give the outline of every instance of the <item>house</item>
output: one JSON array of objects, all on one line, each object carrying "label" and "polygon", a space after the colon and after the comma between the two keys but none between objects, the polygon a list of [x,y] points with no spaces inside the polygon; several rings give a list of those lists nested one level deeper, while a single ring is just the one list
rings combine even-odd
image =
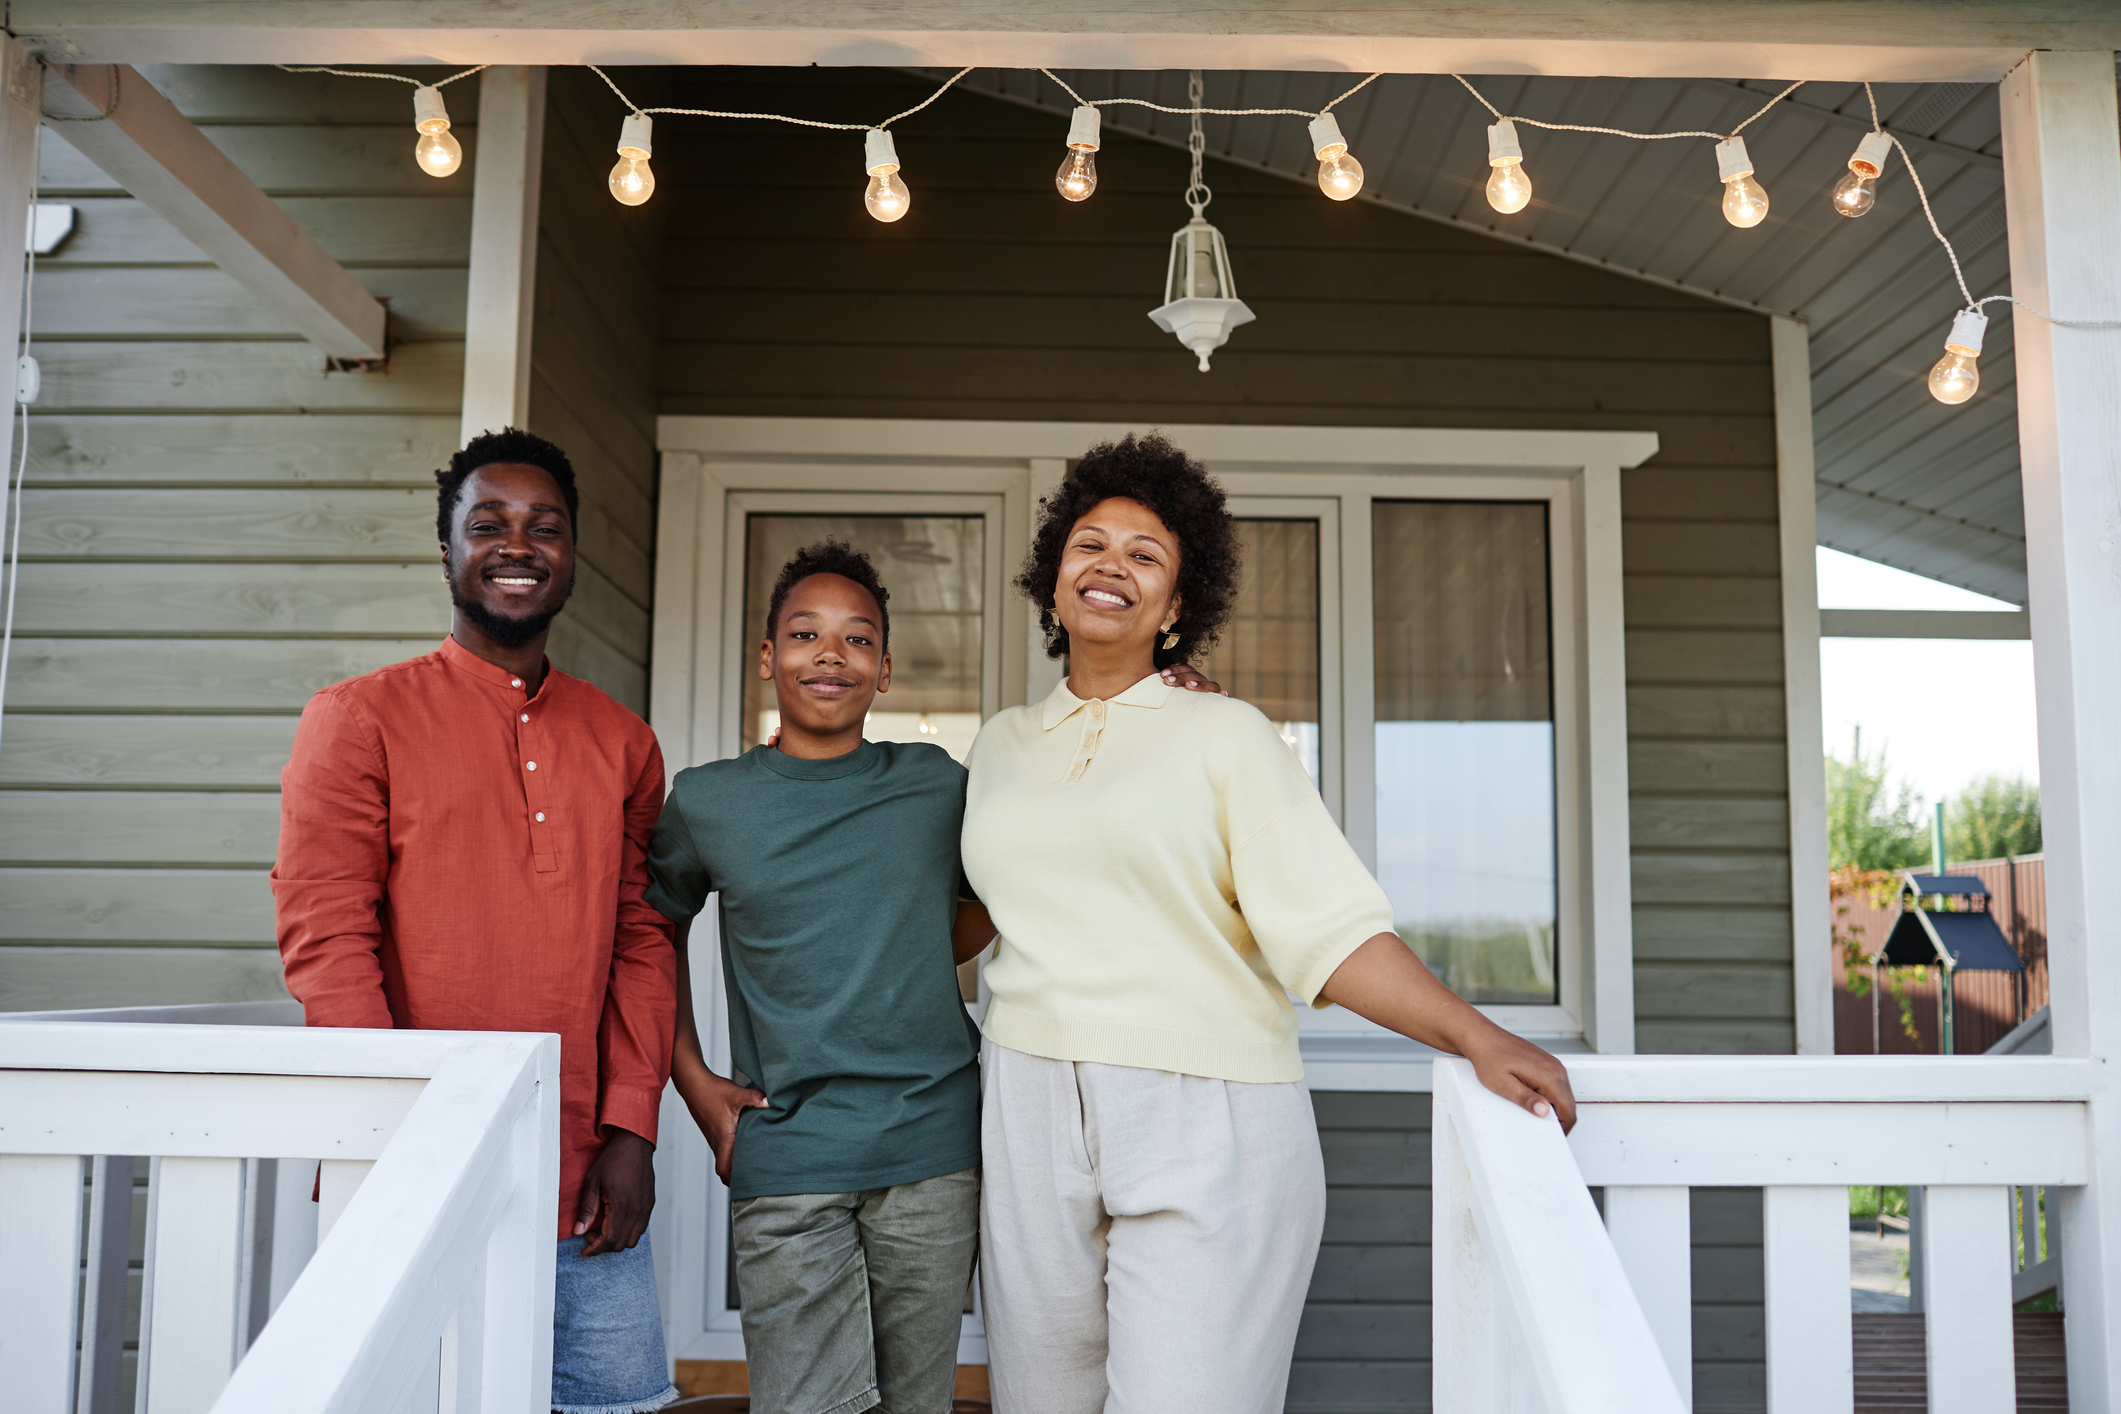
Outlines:
[{"label": "house", "polygon": [[[1173,32],[1005,1],[887,34],[799,5],[762,30],[711,3],[661,5],[652,29],[557,0],[508,21],[444,4],[356,30],[312,0],[238,18],[159,0],[103,7],[18,3],[1,168],[24,203],[40,54],[48,60],[34,200],[73,215],[27,287],[42,391],[27,417],[20,574],[0,761],[0,1007],[13,1012],[271,1001],[280,988],[268,891],[280,766],[306,696],[332,681],[428,650],[448,625],[430,543],[432,472],[468,432],[514,422],[560,441],[583,474],[582,574],[552,657],[649,717],[673,766],[739,751],[770,725],[735,669],[778,557],[827,528],[872,545],[909,603],[889,732],[952,742],[1057,680],[1008,584],[1039,496],[1098,438],[1161,426],[1222,476],[1245,523],[1253,578],[1239,623],[1207,666],[1274,716],[1445,976],[1547,1046],[1588,1058],[1829,1056],[1833,1048],[1812,549],[1820,540],[2029,604],[2040,665],[2057,1061],[2017,1063],[1987,1101],[2035,1110],[2055,1166],[1978,1181],[2062,1185],[2072,1390],[2094,1408],[2121,1353],[2104,1313],[2120,1179],[2096,1068],[2121,1017],[2088,867],[2121,831],[2102,689],[2121,679],[2121,610],[2109,592],[2111,424],[2121,336],[1996,318],[1977,401],[1946,409],[1920,388],[1959,296],[1896,156],[1871,216],[1849,223],[1825,205],[1877,93],[1973,283],[2080,321],[2121,318],[2104,232],[2121,216],[2110,18],[2064,5],[1925,9],[1823,41],[1816,9],[1608,6],[1593,20],[1388,10],[1360,37],[1294,14],[1168,16]],[[1287,1407],[1334,1414],[1467,1406],[1464,1292],[1432,1298],[1432,1215],[1469,1199],[1428,1157],[1482,1145],[1475,1096],[1444,1142],[1431,1106],[1449,1067],[1350,1018],[1321,1013],[1305,1037],[1332,1198]],[[1574,1182],[1602,1185],[1619,1257],[1683,1397],[1698,1411],[1804,1407],[1780,1243],[1833,1182],[1768,1167],[1627,1189],[1593,1140]],[[1043,65],[1084,95],[1187,106],[1184,70],[1202,68],[1211,105],[1315,112],[1377,67],[1389,72],[1338,110],[1369,199],[1326,201],[1299,117],[1210,118],[1201,168],[1251,322],[1213,352],[1210,372],[1151,322],[1189,175],[1184,117],[1108,105],[1095,196],[1072,205],[1049,189],[1073,102]],[[657,1240],[674,1357],[696,1382],[742,1356],[725,1263],[724,1198],[678,1110],[669,1119]],[[1453,71],[1510,114],[1636,130],[1745,130],[1774,206],[1762,230],[1726,225],[1706,143],[1523,131],[1537,203],[1523,220],[1487,210],[1485,113]],[[979,67],[893,128],[913,209],[890,225],[862,213],[859,133],[680,115],[656,119],[653,199],[622,207],[604,189],[625,106],[592,61],[638,106],[788,114],[859,127],[919,105],[964,63]],[[1766,1060],[1613,1084],[1614,1115],[1688,1104],[1827,1105],[1842,1082]],[[443,89],[464,165],[441,179],[416,167],[404,84],[273,67],[385,68],[430,82],[490,62]],[[276,302],[255,256],[256,192],[313,237],[317,254]],[[1676,1308],[1632,1262],[1652,1247],[1678,1262]],[[1912,1081],[1885,1108],[1950,1096]],[[975,1315],[960,1358],[985,1359]]]}]

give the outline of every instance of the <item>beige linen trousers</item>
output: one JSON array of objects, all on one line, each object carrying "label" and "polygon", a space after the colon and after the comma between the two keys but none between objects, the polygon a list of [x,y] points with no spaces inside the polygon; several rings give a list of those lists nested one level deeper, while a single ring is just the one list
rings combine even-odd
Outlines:
[{"label": "beige linen trousers", "polygon": [[1248,1084],[1140,1068],[1039,1058],[986,1041],[983,1045],[983,1186],[980,1274],[995,1414],[1280,1414],[1298,1327],[1326,1210],[1323,1166],[1309,1094],[1301,1083]]}]

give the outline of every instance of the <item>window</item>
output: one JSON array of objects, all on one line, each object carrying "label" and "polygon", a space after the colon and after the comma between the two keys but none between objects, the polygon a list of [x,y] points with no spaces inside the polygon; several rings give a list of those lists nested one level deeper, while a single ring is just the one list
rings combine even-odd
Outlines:
[{"label": "window", "polygon": [[1238,599],[1216,647],[1195,665],[1237,698],[1252,704],[1273,721],[1307,769],[1315,786],[1321,781],[1320,708],[1319,522],[1314,519],[1240,519],[1236,523],[1243,559]]},{"label": "window", "polygon": [[1476,1003],[1548,1005],[1558,1002],[1555,758],[1546,504],[1379,501],[1373,503],[1376,872],[1394,906],[1397,931],[1455,992]]}]

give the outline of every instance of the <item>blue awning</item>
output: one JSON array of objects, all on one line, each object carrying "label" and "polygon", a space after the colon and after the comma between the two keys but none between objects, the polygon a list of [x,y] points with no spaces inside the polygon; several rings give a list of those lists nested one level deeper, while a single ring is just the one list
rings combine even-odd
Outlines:
[{"label": "blue awning", "polygon": [[[1926,916],[1957,971],[1984,970],[2015,972],[2024,970],[2024,964],[1990,913],[1932,913]],[[1889,965],[1936,965],[1942,960],[1916,912],[1910,909],[1900,915],[1879,958]]]}]

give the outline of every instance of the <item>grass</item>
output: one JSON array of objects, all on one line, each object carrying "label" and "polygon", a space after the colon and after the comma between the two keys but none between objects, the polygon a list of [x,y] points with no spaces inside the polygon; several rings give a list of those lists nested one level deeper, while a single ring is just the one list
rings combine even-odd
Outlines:
[{"label": "grass", "polygon": [[1849,1214],[1851,1218],[1876,1218],[1882,1213],[1888,1216],[1905,1217],[1908,1211],[1906,1186],[1857,1185],[1849,1187]]}]

